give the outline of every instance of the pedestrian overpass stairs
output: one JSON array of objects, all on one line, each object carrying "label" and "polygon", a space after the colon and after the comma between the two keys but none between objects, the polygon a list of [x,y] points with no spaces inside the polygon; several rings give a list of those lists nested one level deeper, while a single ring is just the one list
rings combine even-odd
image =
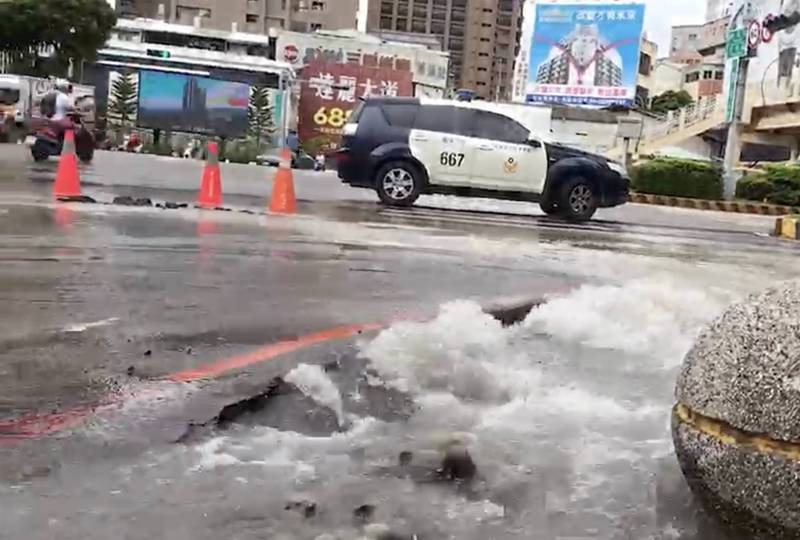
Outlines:
[{"label": "pedestrian overpass stairs", "polygon": [[[660,121],[645,127],[641,138],[636,147],[631,149],[635,155],[649,155],[662,148],[676,145],[725,123],[726,104],[722,96],[710,96],[676,111],[671,111]],[[624,152],[623,142],[619,139],[615,146],[606,152],[607,157],[614,159],[622,159]]]}]

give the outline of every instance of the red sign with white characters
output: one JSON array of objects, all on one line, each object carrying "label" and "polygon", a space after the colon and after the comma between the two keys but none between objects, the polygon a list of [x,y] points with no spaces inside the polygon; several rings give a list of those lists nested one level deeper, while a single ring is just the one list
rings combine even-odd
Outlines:
[{"label": "red sign with white characters", "polygon": [[347,122],[350,115],[363,98],[374,96],[392,96],[409,97],[413,95],[412,74],[410,70],[399,70],[386,67],[357,65],[332,62],[314,62],[303,68],[301,76],[302,84],[298,112],[298,135],[306,150],[328,152],[338,148],[341,140],[342,129]]}]

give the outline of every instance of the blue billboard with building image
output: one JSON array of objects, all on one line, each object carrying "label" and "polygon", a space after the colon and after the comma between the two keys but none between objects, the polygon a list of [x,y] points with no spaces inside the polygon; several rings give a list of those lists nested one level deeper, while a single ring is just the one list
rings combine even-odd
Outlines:
[{"label": "blue billboard with building image", "polygon": [[143,127],[154,128],[178,132],[185,132],[214,135],[234,138],[243,136],[249,127],[248,108],[251,86],[245,83],[227,81],[178,73],[142,70],[139,77],[138,124]]},{"label": "blue billboard with building image", "polygon": [[644,21],[644,5],[640,3],[582,3],[552,1],[536,3],[534,29],[531,37],[529,71],[526,92],[526,102],[555,103],[601,107],[614,105],[633,106],[635,102],[641,39]]}]

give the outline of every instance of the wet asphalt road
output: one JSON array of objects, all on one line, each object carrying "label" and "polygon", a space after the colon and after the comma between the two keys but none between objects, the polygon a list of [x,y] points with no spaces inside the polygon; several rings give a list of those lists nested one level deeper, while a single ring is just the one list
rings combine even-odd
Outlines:
[{"label": "wet asphalt road", "polygon": [[[271,377],[285,374],[299,363],[350,362],[366,354],[384,381],[403,380],[404,389],[427,408],[406,431],[348,432],[353,441],[320,443],[317,452],[351,456],[354,444],[378,461],[405,445],[423,452],[434,431],[466,432],[475,437],[474,452],[489,466],[485,502],[495,506],[529,483],[507,484],[511,461],[540,481],[541,467],[561,471],[548,482],[566,482],[573,490],[551,486],[529,503],[542,511],[504,519],[493,515],[478,528],[482,538],[610,537],[624,529],[630,537],[711,538],[689,500],[670,452],[664,419],[671,400],[671,379],[694,333],[733,299],[798,272],[796,245],[767,237],[772,219],[631,205],[601,212],[591,224],[568,225],[543,218],[533,205],[427,196],[411,210],[383,209],[369,192],[343,187],[331,173],[296,173],[300,215],[288,217],[182,210],[135,209],[104,205],[55,205],[49,195],[55,163],[29,164],[20,147],[0,146],[0,328],[0,434],[20,428],[17,419],[38,414],[69,429],[0,446],[0,504],[12,519],[0,538],[46,538],[58,529],[60,538],[106,538],[124,528],[123,538],[312,537],[343,524],[329,515],[310,525],[281,518],[283,500],[301,484],[300,454],[286,457],[295,473],[266,472],[276,485],[263,504],[282,508],[256,517],[242,476],[259,473],[224,470],[226,458],[249,464],[270,453],[274,434],[243,430],[227,442],[215,439],[198,449],[210,477],[180,483],[185,471],[196,467],[190,449],[174,455],[167,449],[191,421],[210,419],[223,405],[260,391]],[[217,379],[176,385],[162,380],[169,375],[247,353],[268,344],[335,327],[431,317],[444,302],[467,299],[485,303],[501,298],[547,296],[561,299],[525,322],[530,334],[492,329],[467,307],[447,312],[434,323],[389,332],[373,343],[374,332],[227,372]],[[202,165],[181,160],[103,153],[82,171],[85,193],[107,203],[116,195],[131,195],[191,203]],[[226,205],[260,211],[268,200],[270,168],[223,166]],[[471,538],[468,528],[458,533],[459,513],[438,522],[434,514],[459,502],[459,495],[438,495],[422,509],[409,502],[380,517],[388,522],[413,509],[420,521],[405,519],[433,537]],[[355,473],[342,479],[340,457],[317,465],[317,475],[351,499],[385,497],[400,486]],[[455,358],[475,356],[475,349],[488,356],[482,377],[458,362],[446,376],[467,386],[444,389],[428,371]],[[520,421],[509,408],[519,401],[549,412],[534,426]],[[517,440],[510,433],[542,444],[499,449],[486,440]],[[632,474],[637,487],[599,482],[596,476]],[[478,384],[487,375],[496,380],[533,378],[524,387]],[[616,452],[623,458],[593,462],[588,455],[571,455],[586,444],[594,455]],[[44,497],[51,522],[38,524],[30,508]],[[102,505],[111,492],[120,502],[103,507],[107,520],[87,513],[86,505]],[[225,505],[206,492],[215,477],[232,501]],[[541,358],[564,358],[555,368],[538,374]],[[463,411],[440,404],[443,394],[470,406]],[[311,483],[304,488],[316,499],[333,496]],[[137,519],[163,524],[163,529],[136,526]],[[295,441],[289,445],[302,455],[314,451]],[[521,358],[517,371],[506,374],[507,362]],[[478,411],[487,416],[476,424],[464,419]],[[534,534],[530,527],[543,520],[550,524]],[[622,451],[620,440],[640,443]],[[582,477],[576,462],[595,476]],[[343,389],[353,377],[333,381]],[[594,506],[599,496],[612,502]]]}]

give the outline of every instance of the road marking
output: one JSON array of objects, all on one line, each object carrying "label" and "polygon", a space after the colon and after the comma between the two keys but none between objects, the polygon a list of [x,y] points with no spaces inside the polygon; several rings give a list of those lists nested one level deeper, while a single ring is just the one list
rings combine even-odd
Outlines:
[{"label": "road marking", "polygon": [[77,324],[69,325],[63,329],[63,332],[70,333],[77,333],[82,332],[88,329],[101,327],[113,324],[120,319],[116,317],[110,318],[94,322],[82,323]]},{"label": "road marking", "polygon": [[[326,342],[344,339],[361,333],[382,329],[385,325],[372,323],[337,327],[264,346],[249,353],[223,359],[191,369],[168,375],[163,379],[174,382],[188,382],[216,377],[229,372],[275,359],[280,356],[308,347]],[[38,438],[78,426],[90,416],[102,409],[115,405],[120,399],[120,395],[110,395],[100,402],[90,405],[80,405],[65,411],[46,414],[31,414],[7,420],[0,420],[0,445],[18,443],[25,440]]]},{"label": "road marking", "polygon": [[[345,339],[365,332],[376,331],[387,327],[387,324],[369,323],[336,327],[267,345],[245,354],[222,359],[190,369],[168,375],[159,380],[175,382],[189,382],[217,377],[226,373],[275,359],[281,356],[318,344]],[[7,420],[0,420],[0,445],[17,443],[27,440],[35,439],[79,426],[89,417],[102,410],[119,404],[122,396],[118,394],[111,394],[98,403],[76,406],[66,411],[46,414],[30,414]],[[389,324],[407,321],[423,322],[429,319],[409,316],[400,316],[392,319]]]},{"label": "road marking", "polygon": [[190,382],[195,380],[212,378],[228,372],[271,360],[279,356],[294,352],[300,349],[320,343],[348,338],[363,332],[381,329],[384,325],[374,324],[361,324],[334,328],[265,346],[243,355],[236,356],[170,375],[166,379],[175,382]]}]

